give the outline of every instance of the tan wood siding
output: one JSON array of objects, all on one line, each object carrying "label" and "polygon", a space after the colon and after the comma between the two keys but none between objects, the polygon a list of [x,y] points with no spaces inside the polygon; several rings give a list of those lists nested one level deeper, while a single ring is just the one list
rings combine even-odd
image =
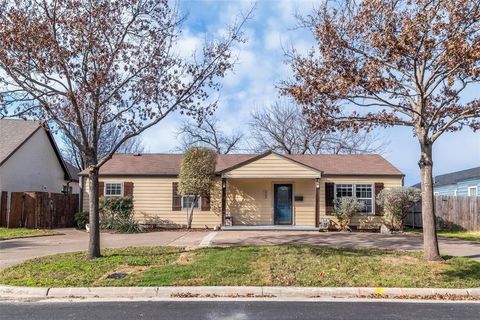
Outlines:
[{"label": "tan wood siding", "polygon": [[[133,177],[111,178],[101,177],[100,181],[107,183],[113,182],[120,183],[127,181],[134,183],[133,193],[135,217],[140,223],[149,224],[156,224],[166,226],[182,226],[186,225],[186,211],[172,211],[172,183],[179,180],[175,178],[151,177]],[[219,201],[214,197],[211,198],[211,211],[201,211],[199,207],[194,212],[192,227],[197,228],[203,228],[207,225],[210,229],[221,223],[221,219],[220,212],[213,209],[219,207],[214,203]],[[86,181],[83,203],[84,210],[88,210],[88,181]]]},{"label": "tan wood siding", "polygon": [[[273,225],[273,184],[278,183],[291,183],[293,187],[293,195],[303,196],[303,201],[293,201],[293,224],[299,226],[315,226],[315,178],[276,178],[236,179],[227,179],[227,214],[231,214],[235,225]],[[186,222],[186,211],[172,211],[172,183],[179,180],[175,178],[153,177],[130,177],[112,178],[100,177],[101,182],[134,182],[133,192],[135,211],[135,217],[142,223],[153,223],[168,226],[184,226]],[[320,218],[334,219],[334,217],[325,215],[325,182],[360,184],[373,184],[377,182],[383,182],[385,188],[402,186],[402,178],[385,176],[328,176],[320,179],[319,204]],[[193,228],[213,227],[221,223],[221,185],[219,178],[211,194],[211,211],[195,210],[193,224]],[[377,227],[381,222],[382,216],[356,216],[353,220],[353,224],[362,227]],[[88,210],[88,180],[86,180],[84,189],[83,206],[84,210]]]},{"label": "tan wood siding", "polygon": [[[320,218],[328,218],[335,222],[336,222],[336,218],[330,215],[327,216],[325,210],[325,182],[332,182],[336,184],[372,184],[374,190],[374,184],[380,182],[384,184],[384,188],[386,189],[394,187],[400,187],[403,185],[402,181],[402,177],[398,176],[328,176],[321,179],[320,188]],[[352,220],[352,225],[362,228],[375,228],[380,226],[382,222],[382,216],[366,215],[356,215]]]},{"label": "tan wood siding", "polygon": [[264,157],[233,170],[225,173],[224,176],[228,178],[317,178],[321,175],[318,171],[275,154],[270,154]]},{"label": "tan wood siding", "polygon": [[293,184],[293,196],[303,196],[303,201],[293,201],[293,224],[300,226],[315,226],[315,179],[227,179],[227,214],[231,214],[234,225],[272,225],[274,216],[273,199],[273,186],[277,183]]}]

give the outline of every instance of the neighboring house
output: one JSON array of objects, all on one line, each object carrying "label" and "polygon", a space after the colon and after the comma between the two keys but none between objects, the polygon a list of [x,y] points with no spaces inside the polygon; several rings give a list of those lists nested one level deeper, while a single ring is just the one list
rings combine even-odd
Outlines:
[{"label": "neighboring house", "polygon": [[58,148],[51,133],[45,125],[37,121],[28,121],[16,119],[0,119],[0,191],[14,192],[33,191],[39,191],[56,193],[60,193],[67,190],[72,193],[79,193],[78,178],[78,170],[74,167],[64,162],[61,156]]},{"label": "neighboring house", "polygon": [[[333,220],[334,199],[344,196],[355,196],[366,204],[364,212],[355,217],[353,225],[361,228],[378,227],[381,221],[381,210],[375,204],[375,195],[384,188],[403,186],[404,175],[395,167],[379,155],[281,155],[271,151],[260,155],[234,154],[218,156],[216,165],[217,181],[209,196],[201,198],[196,205],[198,209],[194,212],[193,227],[197,228],[233,225],[233,228],[259,226],[272,228],[282,226],[313,229]],[[186,222],[186,211],[192,203],[192,195],[177,195],[178,177],[183,155],[173,154],[116,154],[100,170],[100,194],[104,196],[133,196],[135,212],[135,216],[141,223],[168,226],[184,226]],[[89,191],[87,172],[80,173],[83,192],[83,209],[88,210]]]},{"label": "neighboring house", "polygon": [[[434,182],[433,186],[435,195],[464,196],[480,196],[480,167],[476,167],[470,169],[454,172],[446,174],[440,175],[434,177]],[[422,184],[418,183],[412,187],[420,188]]]}]

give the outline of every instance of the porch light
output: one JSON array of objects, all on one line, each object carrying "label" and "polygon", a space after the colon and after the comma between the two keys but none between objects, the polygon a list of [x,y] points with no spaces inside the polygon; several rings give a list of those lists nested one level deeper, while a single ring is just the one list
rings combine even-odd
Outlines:
[{"label": "porch light", "polygon": [[226,188],[226,180],[222,180],[222,188]]},{"label": "porch light", "polygon": [[264,199],[267,199],[268,195],[268,194],[267,190],[265,190],[263,191],[264,195]]},{"label": "porch light", "polygon": [[320,182],[318,181],[316,181],[315,185],[317,189],[320,188]]}]

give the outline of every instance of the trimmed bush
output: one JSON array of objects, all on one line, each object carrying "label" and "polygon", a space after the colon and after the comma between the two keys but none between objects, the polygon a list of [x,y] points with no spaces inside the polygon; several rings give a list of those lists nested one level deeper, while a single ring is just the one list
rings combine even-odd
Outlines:
[{"label": "trimmed bush", "polygon": [[384,223],[392,230],[397,231],[403,229],[404,221],[407,215],[415,204],[421,199],[421,191],[416,188],[412,188],[396,187],[398,188],[383,189],[378,195],[376,201],[379,206],[383,207],[384,211]]},{"label": "trimmed bush", "polygon": [[354,197],[343,197],[336,200],[335,205],[334,215],[337,219],[339,223],[341,230],[350,230],[349,225],[353,216],[358,212],[364,209],[364,203],[360,202]]}]

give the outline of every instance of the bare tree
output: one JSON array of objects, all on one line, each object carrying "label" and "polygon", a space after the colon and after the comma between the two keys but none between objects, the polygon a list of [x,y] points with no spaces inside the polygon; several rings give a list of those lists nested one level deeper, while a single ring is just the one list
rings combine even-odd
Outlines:
[{"label": "bare tree", "polygon": [[[98,158],[104,158],[123,136],[121,130],[117,127],[113,125],[108,125],[103,128],[100,134],[98,149]],[[64,159],[81,170],[85,169],[87,162],[85,156],[73,142],[64,134],[62,138],[63,145],[61,149]],[[141,140],[137,135],[124,142],[116,151],[116,153],[144,153],[146,149]],[[72,132],[76,132],[73,129]]]},{"label": "bare tree", "polygon": [[419,0],[415,1],[365,0],[352,5],[352,1],[327,2],[323,7],[304,19],[305,25],[310,28],[316,40],[316,47],[307,55],[291,53],[291,64],[294,74],[292,80],[283,82],[283,92],[295,98],[296,102],[303,106],[313,127],[322,130],[357,130],[400,125],[410,127],[418,141],[420,152],[419,164],[421,178],[424,255],[427,260],[440,260],[435,223],[432,176],[433,162],[432,152],[434,142],[446,132],[454,132],[467,127],[476,130],[480,128],[480,100],[476,97],[470,99],[462,94],[466,89],[478,87],[480,80],[480,0]]},{"label": "bare tree", "polygon": [[[32,115],[48,120],[78,148],[84,156],[89,174],[89,203],[90,237],[88,258],[100,257],[100,244],[98,202],[98,180],[99,170],[125,142],[157,124],[175,110],[195,118],[201,118],[214,110],[216,104],[210,102],[209,96],[220,89],[219,80],[234,66],[231,50],[232,46],[242,41],[241,28],[251,12],[227,29],[224,38],[206,40],[202,48],[190,57],[177,55],[182,18],[168,0],[153,1],[147,0],[47,1],[14,1],[2,0],[0,4],[0,69],[3,73],[0,79],[0,114]],[[121,138],[100,159],[99,148],[102,130],[107,126],[115,126],[121,131]]]},{"label": "bare tree", "polygon": [[312,128],[308,122],[308,117],[303,114],[300,108],[292,104],[284,103],[277,103],[270,107],[252,112],[252,120],[249,125],[250,129],[252,149],[256,152],[262,152],[266,150],[274,150],[278,152],[289,154],[317,154],[321,153],[340,154],[377,153],[382,153],[385,147],[385,142],[381,140],[379,136],[372,133],[347,131],[329,132]]},{"label": "bare tree", "polygon": [[226,134],[219,128],[218,121],[215,117],[212,116],[206,117],[200,122],[188,121],[183,124],[178,131],[178,135],[181,140],[181,144],[178,150],[183,151],[187,150],[192,147],[200,147],[200,146],[212,148],[219,154],[227,154],[239,150],[241,144],[244,136],[242,132],[234,132],[230,134]]}]

